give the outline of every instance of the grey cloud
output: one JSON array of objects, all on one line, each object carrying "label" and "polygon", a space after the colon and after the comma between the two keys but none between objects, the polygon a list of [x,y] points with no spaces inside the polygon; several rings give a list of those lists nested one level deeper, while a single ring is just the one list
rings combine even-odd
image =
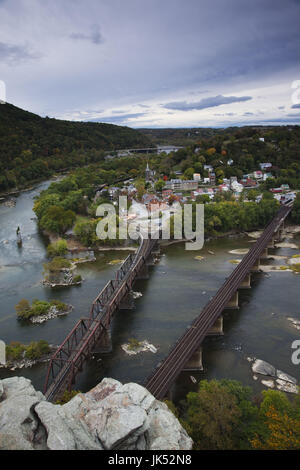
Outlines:
[{"label": "grey cloud", "polygon": [[28,46],[24,45],[25,46],[0,42],[0,60],[11,65],[16,65],[25,61],[34,59],[38,59],[42,56],[31,51]]},{"label": "grey cloud", "polygon": [[163,108],[183,111],[198,110],[214,107],[220,106],[220,105],[246,101],[253,99],[251,96],[241,96],[243,97],[229,96],[218,95],[214,97],[204,98],[197,102],[188,102],[184,101],[178,102],[170,102],[162,106],[165,107]]},{"label": "grey cloud", "polygon": [[91,28],[91,32],[87,34],[85,33],[74,33],[70,34],[70,38],[75,40],[79,40],[88,41],[93,43],[97,45],[103,43],[104,39],[100,31],[100,29],[98,25],[93,25]]},{"label": "grey cloud", "polygon": [[130,114],[126,114],[118,116],[109,116],[90,119],[87,121],[94,122],[99,122],[117,124],[126,124],[130,118],[135,118],[144,116],[148,113],[128,113]]},{"label": "grey cloud", "polygon": [[299,109],[300,107],[300,103],[296,104],[294,104],[290,107],[293,109]]}]

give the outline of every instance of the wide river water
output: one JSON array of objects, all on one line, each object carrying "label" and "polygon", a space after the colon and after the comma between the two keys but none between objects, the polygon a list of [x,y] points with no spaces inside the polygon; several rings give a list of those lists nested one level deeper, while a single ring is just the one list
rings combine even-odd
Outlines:
[{"label": "wide river water", "polygon": [[[142,293],[142,297],[135,301],[136,309],[117,312],[114,318],[112,332],[113,349],[112,353],[91,359],[77,380],[76,388],[85,392],[105,377],[112,377],[124,382],[132,381],[143,383],[157,363],[163,359],[171,346],[214,294],[235,267],[230,260],[242,257],[229,251],[251,247],[251,237],[238,237],[207,242],[201,252],[185,251],[184,244],[174,244],[162,249],[159,263],[150,268],[150,279],[136,282],[134,290]],[[32,209],[35,196],[50,183],[45,181],[34,189],[20,194],[15,207],[0,206],[0,338],[7,343],[17,340],[27,344],[33,340],[44,339],[53,344],[60,344],[79,318],[87,315],[92,301],[109,279],[113,278],[117,266],[109,264],[110,260],[124,258],[129,254],[125,251],[108,251],[97,254],[97,261],[78,265],[78,272],[85,279],[80,287],[50,289],[42,285],[43,265],[46,260],[46,240],[39,234]],[[203,346],[203,371],[191,374],[198,380],[205,378],[230,378],[239,380],[258,391],[264,387],[259,381],[254,381],[248,357],[258,357],[300,380],[300,367],[291,362],[291,344],[296,339],[300,339],[300,331],[294,328],[288,317],[300,319],[299,276],[289,272],[257,273],[252,279],[252,289],[240,291],[240,309],[226,312],[224,318],[224,336],[205,339]],[[50,320],[43,324],[25,324],[16,319],[15,305],[22,297],[31,301],[35,298],[48,300],[59,299],[74,306],[74,310],[67,316]],[[0,369],[0,378],[16,375],[22,375],[31,379],[36,388],[42,389],[46,373],[46,364],[40,364],[31,368],[12,371]],[[133,337],[142,340],[146,339],[158,348],[158,353],[146,352],[129,356],[120,347]],[[177,381],[176,389],[178,398],[197,387],[192,381],[189,373],[182,373]],[[290,248],[278,248],[273,254],[291,256],[300,251]],[[23,247],[19,250],[16,243],[16,229],[19,224],[23,238]],[[267,264],[285,264],[279,260],[268,260]],[[300,236],[289,241],[300,245]],[[195,260],[196,255],[204,256],[204,260]]]}]

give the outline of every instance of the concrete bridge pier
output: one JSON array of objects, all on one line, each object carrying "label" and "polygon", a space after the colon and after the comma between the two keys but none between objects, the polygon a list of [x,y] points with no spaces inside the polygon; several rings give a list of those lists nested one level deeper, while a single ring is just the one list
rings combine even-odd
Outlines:
[{"label": "concrete bridge pier", "polygon": [[228,309],[239,309],[239,301],[238,303],[239,298],[239,294],[238,289],[234,294],[231,299],[227,304],[225,308]]},{"label": "concrete bridge pier", "polygon": [[183,370],[184,372],[189,371],[201,371],[203,370],[202,359],[202,347],[201,347],[196,351],[195,351],[184,367]]},{"label": "concrete bridge pier", "polygon": [[224,335],[223,326],[223,317],[224,316],[220,315],[214,324],[209,331],[207,335],[210,336],[220,336]]},{"label": "concrete bridge pier", "polygon": [[260,258],[258,258],[253,266],[252,265],[251,272],[254,273],[260,272]]},{"label": "concrete bridge pier", "polygon": [[251,289],[251,275],[249,272],[241,283],[239,287],[239,288],[244,289]]},{"label": "concrete bridge pier", "polygon": [[260,254],[260,259],[268,259],[268,248],[265,248],[261,255]]},{"label": "concrete bridge pier", "polygon": [[101,354],[110,353],[112,350],[111,330],[111,328],[110,327],[106,329],[105,328],[98,343],[94,351],[96,353]]}]

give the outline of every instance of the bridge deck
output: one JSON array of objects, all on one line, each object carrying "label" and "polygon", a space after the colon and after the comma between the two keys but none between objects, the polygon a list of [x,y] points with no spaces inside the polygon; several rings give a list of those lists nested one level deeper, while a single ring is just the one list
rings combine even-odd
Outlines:
[{"label": "bridge deck", "polygon": [[211,328],[219,317],[229,301],[235,293],[244,279],[267,246],[272,237],[287,216],[291,209],[290,207],[283,206],[267,226],[261,236],[244,257],[214,296],[206,305],[190,327],[186,331],[175,344],[173,348],[165,359],[148,379],[145,386],[157,399],[161,399],[165,397],[166,393],[193,354],[199,347]]}]

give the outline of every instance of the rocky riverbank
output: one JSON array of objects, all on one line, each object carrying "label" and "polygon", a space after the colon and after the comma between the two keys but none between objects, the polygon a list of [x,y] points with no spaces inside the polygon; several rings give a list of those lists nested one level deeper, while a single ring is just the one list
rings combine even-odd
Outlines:
[{"label": "rocky riverbank", "polygon": [[[268,388],[277,389],[288,393],[299,394],[299,388],[297,384],[297,379],[286,373],[276,368],[276,367],[269,363],[260,359],[248,357],[247,359],[251,364],[252,372],[254,373],[253,378],[255,381],[261,379],[261,383]],[[265,379],[258,376],[266,376]]]},{"label": "rocky riverbank", "polygon": [[[18,369],[25,369],[30,368],[36,365],[36,364],[45,363],[49,362],[52,356],[56,350],[58,348],[55,346],[51,346],[51,352],[48,354],[44,355],[37,359],[29,359],[25,357],[21,359],[15,360],[9,360],[4,364],[0,364],[0,369],[6,369],[12,371],[14,371]],[[1,388],[0,391],[1,393]],[[0,401],[1,403],[1,398]]]},{"label": "rocky riverbank", "polygon": [[157,400],[143,387],[134,383],[122,384],[116,380],[107,378],[102,380],[95,388],[84,394],[80,393],[67,403],[63,405],[55,405],[46,401],[41,392],[35,390],[30,381],[22,377],[13,377],[0,381],[0,450],[188,450],[192,448],[193,442],[174,415],[165,404]]}]

